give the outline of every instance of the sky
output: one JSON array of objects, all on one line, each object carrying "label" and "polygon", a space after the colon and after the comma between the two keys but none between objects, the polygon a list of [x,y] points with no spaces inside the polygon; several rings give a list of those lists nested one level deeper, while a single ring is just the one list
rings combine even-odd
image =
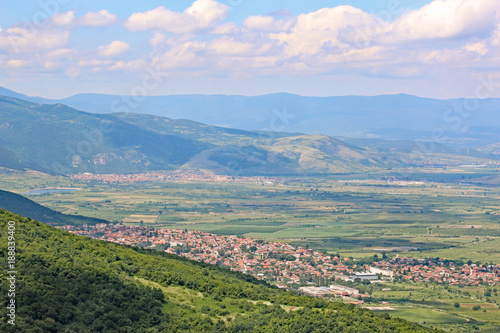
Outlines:
[{"label": "sky", "polygon": [[498,0],[250,0],[144,0],[85,0],[30,0],[20,1],[0,0],[0,86],[28,95],[49,98],[63,98],[79,93],[95,93],[129,95],[214,94],[250,96],[281,92],[310,96],[370,95],[403,93],[439,99],[466,97],[483,98],[500,96],[500,4]]}]

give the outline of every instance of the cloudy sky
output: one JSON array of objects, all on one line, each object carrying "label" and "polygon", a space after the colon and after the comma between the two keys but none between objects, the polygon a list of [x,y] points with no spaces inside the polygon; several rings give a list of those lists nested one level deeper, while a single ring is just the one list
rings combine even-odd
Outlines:
[{"label": "cloudy sky", "polygon": [[[344,95],[369,95],[404,93],[436,98],[473,97],[480,90],[484,96],[500,97],[500,6],[498,0],[279,0],[162,0],[108,0],[92,1],[62,0],[30,0],[20,1],[0,0],[0,86],[30,95],[52,98],[60,98],[83,92],[160,95],[197,93],[257,95],[278,92],[315,96]],[[494,84],[481,85],[492,80]]]}]

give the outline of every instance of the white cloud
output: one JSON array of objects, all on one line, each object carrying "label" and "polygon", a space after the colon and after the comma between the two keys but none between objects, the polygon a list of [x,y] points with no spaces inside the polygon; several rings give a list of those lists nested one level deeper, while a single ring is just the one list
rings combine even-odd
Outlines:
[{"label": "white cloud", "polygon": [[248,29],[253,31],[272,32],[285,32],[289,30],[292,26],[294,24],[294,20],[292,19],[275,20],[273,16],[250,16],[244,21],[243,25]]},{"label": "white cloud", "polygon": [[74,58],[78,55],[79,52],[77,50],[73,49],[63,48],[59,48],[61,49],[56,49],[48,52],[44,55],[47,59],[56,60],[68,60]]},{"label": "white cloud", "polygon": [[106,57],[113,57],[119,55],[121,55],[129,50],[130,47],[128,43],[121,41],[116,40],[107,45],[99,46],[98,51],[99,55]]},{"label": "white cloud", "polygon": [[[296,24],[291,28],[290,32],[284,33],[271,34],[271,37],[285,43],[288,56],[313,55],[324,52],[329,53],[336,48],[340,48],[345,37],[343,34],[350,33],[357,31],[371,22],[377,21],[375,17],[351,6],[340,6],[333,8],[324,8],[312,13],[302,14],[298,16]],[[350,41],[355,42],[354,38]]]},{"label": "white cloud", "polygon": [[240,32],[240,28],[234,23],[233,22],[229,22],[215,27],[214,29],[210,31],[211,34],[222,35],[229,35],[236,34]]},{"label": "white cloud", "polygon": [[76,20],[79,25],[92,26],[104,26],[113,24],[118,22],[116,15],[112,14],[106,10],[102,10],[98,12],[89,12]]},{"label": "white cloud", "polygon": [[167,51],[155,56],[152,60],[152,67],[157,67],[161,70],[169,70],[174,72],[191,71],[196,69],[199,70],[210,70],[211,59],[202,54],[207,45],[206,42],[198,41],[190,41],[172,45]]},{"label": "white cloud", "polygon": [[228,13],[229,7],[219,3],[214,0],[196,0],[191,6],[181,13],[172,11],[162,6],[146,12],[140,12],[132,14],[126,21],[125,26],[132,31],[159,30],[167,31],[175,33],[191,33],[215,28],[217,23],[224,19]]},{"label": "white cloud", "polygon": [[143,72],[148,65],[146,61],[142,59],[136,59],[138,60],[124,61],[119,61],[109,67],[109,70],[115,71],[116,70],[124,70],[138,72]]},{"label": "white cloud", "polygon": [[[101,26],[118,22],[117,17],[105,10],[76,18],[73,11],[56,14],[37,30],[22,26],[0,29],[0,61],[6,72],[49,73],[59,72],[74,77],[91,75],[99,71],[103,76],[106,71],[143,72],[150,66],[170,75],[252,78],[267,76],[286,76],[326,74],[388,79],[417,78],[422,82],[436,73],[444,77],[470,76],[475,70],[497,68],[500,61],[500,10],[497,0],[435,0],[422,8],[404,13],[391,22],[351,6],[339,6],[293,16],[249,16],[239,25],[233,22],[224,22],[230,8],[213,0],[196,0],[184,12],[175,12],[163,7],[132,14],[124,24],[131,31],[151,31],[151,35],[133,34],[139,38],[149,38],[150,47],[135,59],[131,59],[130,45],[123,41],[117,40],[90,51],[69,48],[68,41],[71,29],[80,26]],[[72,48],[80,42],[72,39]]]},{"label": "white cloud", "polygon": [[29,61],[20,59],[11,59],[6,62],[6,66],[10,68],[15,68],[26,67],[29,63]]},{"label": "white cloud", "polygon": [[255,45],[246,42],[236,41],[232,38],[227,37],[223,37],[216,40],[211,41],[208,45],[208,49],[212,54],[219,55],[247,55],[251,52]]},{"label": "white cloud", "polygon": [[155,33],[153,37],[149,40],[150,45],[154,47],[156,47],[165,43],[166,41],[166,35],[163,33]]},{"label": "white cloud", "polygon": [[412,40],[441,39],[464,37],[475,35],[480,35],[490,32],[492,27],[497,19],[500,8],[497,0],[434,0],[433,2],[419,9],[405,13],[389,27],[388,32],[384,39],[390,42],[400,42]]},{"label": "white cloud", "polygon": [[29,29],[21,27],[12,27],[0,32],[0,50],[4,50],[10,53],[35,53],[42,50],[52,49],[56,48],[63,47],[68,43],[70,32],[56,29]]},{"label": "white cloud", "polygon": [[64,26],[72,24],[74,21],[75,16],[74,15],[74,11],[68,11],[70,12],[61,13],[57,13],[53,15],[50,19],[50,23],[51,23],[56,26]]},{"label": "white cloud", "polygon": [[486,44],[483,42],[478,42],[476,43],[468,44],[463,47],[464,50],[471,52],[475,52],[480,54],[481,55],[485,55],[488,51]]},{"label": "white cloud", "polygon": [[93,59],[91,60],[82,60],[78,61],[76,65],[80,67],[91,67],[108,66],[113,64],[114,62],[111,60],[101,60]]}]

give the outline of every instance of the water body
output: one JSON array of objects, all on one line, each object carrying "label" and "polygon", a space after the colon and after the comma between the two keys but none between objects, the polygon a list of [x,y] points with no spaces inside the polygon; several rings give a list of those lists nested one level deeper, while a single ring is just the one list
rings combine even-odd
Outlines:
[{"label": "water body", "polygon": [[61,193],[78,191],[78,189],[72,188],[66,188],[62,189],[41,189],[33,190],[26,192],[20,194],[24,195],[37,195],[48,194]]}]

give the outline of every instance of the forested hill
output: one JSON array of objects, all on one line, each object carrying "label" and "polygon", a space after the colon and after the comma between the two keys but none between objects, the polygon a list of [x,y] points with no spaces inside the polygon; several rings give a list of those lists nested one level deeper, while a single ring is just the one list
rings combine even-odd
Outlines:
[{"label": "forested hill", "polygon": [[22,214],[31,218],[36,219],[44,223],[55,225],[75,225],[88,224],[107,223],[108,221],[96,218],[88,217],[77,215],[69,215],[58,212],[43,206],[21,195],[6,191],[0,190],[0,207],[15,213]]},{"label": "forested hill", "polygon": [[399,319],[376,315],[369,311],[338,303],[328,303],[322,300],[293,294],[271,287],[248,276],[222,269],[216,266],[190,261],[171,255],[94,240],[74,235],[0,209],[1,295],[7,295],[7,221],[15,221],[16,260],[16,282],[15,299],[17,306],[15,327],[7,323],[6,316],[8,297],[0,297],[0,332],[7,332],[430,332],[427,328]]}]

